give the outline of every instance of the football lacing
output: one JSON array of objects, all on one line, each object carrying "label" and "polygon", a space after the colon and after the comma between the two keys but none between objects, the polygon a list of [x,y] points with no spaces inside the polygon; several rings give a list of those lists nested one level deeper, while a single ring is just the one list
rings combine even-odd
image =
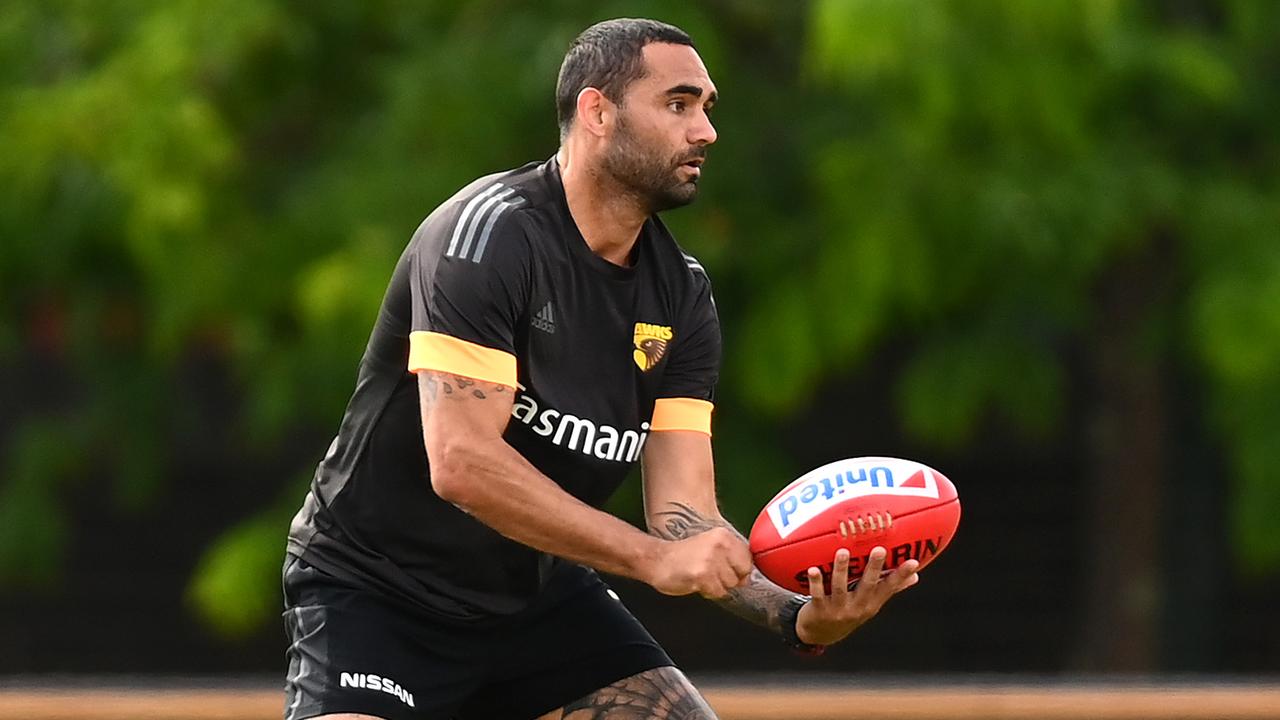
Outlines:
[{"label": "football lacing", "polygon": [[849,520],[840,520],[838,524],[839,530],[842,537],[848,537],[875,530],[884,530],[892,527],[893,519],[889,511],[872,513]]}]

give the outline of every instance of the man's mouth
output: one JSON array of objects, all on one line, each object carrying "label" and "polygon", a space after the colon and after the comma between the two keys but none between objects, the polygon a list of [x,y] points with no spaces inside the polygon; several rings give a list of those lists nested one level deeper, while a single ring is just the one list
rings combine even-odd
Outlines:
[{"label": "man's mouth", "polygon": [[689,170],[695,178],[700,176],[702,166],[706,159],[700,157],[696,157],[687,160],[679,166]]}]

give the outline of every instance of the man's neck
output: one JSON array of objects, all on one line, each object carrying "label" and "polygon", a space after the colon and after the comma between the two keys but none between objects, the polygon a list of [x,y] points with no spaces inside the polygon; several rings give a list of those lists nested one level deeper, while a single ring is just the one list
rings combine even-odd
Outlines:
[{"label": "man's neck", "polygon": [[616,265],[630,267],[632,252],[648,213],[634,197],[606,174],[573,157],[563,147],[557,156],[569,211],[588,247],[598,256]]}]

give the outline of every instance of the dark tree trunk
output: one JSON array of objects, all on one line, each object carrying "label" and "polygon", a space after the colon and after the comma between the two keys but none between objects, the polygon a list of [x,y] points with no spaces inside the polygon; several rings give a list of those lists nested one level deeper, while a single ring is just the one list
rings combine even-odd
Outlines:
[{"label": "dark tree trunk", "polygon": [[1084,526],[1089,535],[1081,545],[1090,552],[1085,562],[1084,612],[1073,663],[1079,671],[1146,672],[1158,669],[1164,584],[1162,574],[1160,544],[1167,451],[1168,412],[1167,377],[1162,362],[1166,349],[1164,325],[1171,287],[1167,238],[1159,237],[1127,261],[1110,266],[1096,288],[1096,325],[1088,352],[1090,408],[1086,417],[1086,455],[1090,518]]}]

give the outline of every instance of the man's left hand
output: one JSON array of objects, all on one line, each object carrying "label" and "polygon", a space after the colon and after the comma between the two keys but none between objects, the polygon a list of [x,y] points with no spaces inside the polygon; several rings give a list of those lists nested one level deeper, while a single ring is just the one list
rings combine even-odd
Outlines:
[{"label": "man's left hand", "polygon": [[837,550],[831,580],[831,592],[826,594],[822,573],[818,567],[808,569],[808,582],[812,599],[799,610],[796,623],[797,637],[806,644],[829,645],[840,641],[877,614],[890,597],[918,582],[918,560],[907,560],[893,572],[881,577],[886,554],[885,547],[876,547],[870,553],[865,571],[853,591],[848,591],[848,570],[850,554],[847,549]]}]

